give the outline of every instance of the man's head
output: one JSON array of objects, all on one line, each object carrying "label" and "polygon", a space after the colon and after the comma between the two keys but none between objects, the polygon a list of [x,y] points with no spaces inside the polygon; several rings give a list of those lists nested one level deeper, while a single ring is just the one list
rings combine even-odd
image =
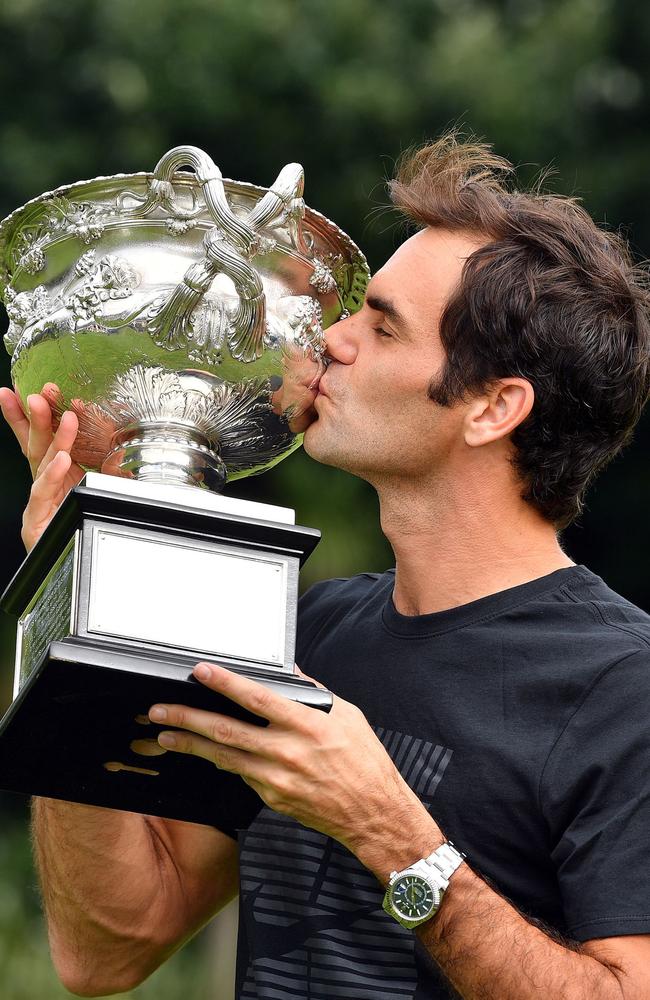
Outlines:
[{"label": "man's head", "polygon": [[577,516],[588,482],[628,441],[650,391],[650,296],[621,239],[600,229],[574,200],[545,194],[516,192],[508,183],[511,166],[480,143],[462,143],[452,134],[406,158],[390,188],[394,204],[421,227],[372,279],[367,300],[360,313],[330,329],[327,342],[333,361],[321,385],[329,397],[316,399],[317,420],[308,430],[305,447],[316,458],[346,468],[376,483],[383,475],[416,476],[464,450],[486,445],[498,461],[511,462],[522,497],[559,528]]}]

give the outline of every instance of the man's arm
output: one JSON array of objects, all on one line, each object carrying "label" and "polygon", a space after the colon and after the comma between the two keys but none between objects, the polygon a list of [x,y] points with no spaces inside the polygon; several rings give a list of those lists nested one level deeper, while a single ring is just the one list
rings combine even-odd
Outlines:
[{"label": "man's arm", "polygon": [[465,865],[453,877],[438,915],[415,932],[464,1000],[526,1000],[543,996],[549,1000],[645,1000],[650,996],[650,935],[642,935],[594,940],[581,945],[555,939],[550,928],[546,932],[530,923]]},{"label": "man's arm", "polygon": [[[213,828],[46,799],[33,800],[33,843],[40,878],[54,965],[65,986],[73,992],[90,997],[128,990],[142,981],[180,945],[237,893],[238,850],[234,840]],[[33,471],[34,482],[23,518],[22,538],[28,551],[33,547],[69,489],[83,477],[83,470],[71,461],[70,452],[77,433],[76,415],[67,412],[53,435],[50,406],[44,396],[30,396],[30,420],[12,390],[1,388],[0,407]]]},{"label": "man's arm", "polygon": [[[514,907],[471,870],[467,864],[462,864],[452,876],[438,914],[415,931],[430,954],[464,1000],[565,1000],[646,1000],[650,995],[650,935],[615,937],[578,944],[562,940],[550,929],[542,929],[526,920]],[[401,812],[401,826],[391,830],[389,808],[384,831],[377,830],[372,843],[363,844],[356,850],[360,859],[386,886],[391,870],[401,870],[435,850],[444,840],[438,827],[423,807],[419,811],[414,804],[409,813],[411,823]]]},{"label": "man's arm", "polygon": [[[173,751],[198,755],[226,770],[241,774],[270,807],[340,841],[386,886],[391,870],[403,870],[444,843],[442,831],[404,780],[358,708],[336,697],[329,716],[290,701],[250,680],[216,665],[200,664],[195,669],[196,678],[269,722],[265,728],[185,706],[153,706],[151,718],[186,731],[159,735],[160,744]],[[423,943],[464,1000],[620,1000],[647,1000],[650,995],[650,935],[603,939],[580,945],[556,940],[526,919],[465,864],[453,874],[438,915],[417,931]]]},{"label": "man's arm", "polygon": [[234,840],[217,830],[197,825],[45,799],[33,800],[33,841],[47,920],[52,957],[59,978],[71,992],[84,996],[100,996],[127,991],[142,982],[206,921],[236,895],[238,879],[238,849]]}]

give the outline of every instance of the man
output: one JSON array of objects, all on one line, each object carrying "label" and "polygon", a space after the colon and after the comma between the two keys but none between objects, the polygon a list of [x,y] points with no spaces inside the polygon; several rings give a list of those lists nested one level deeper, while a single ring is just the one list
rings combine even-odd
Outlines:
[{"label": "man", "polygon": [[[67,987],[88,996],[124,991],[142,980],[235,894],[240,880],[240,998],[431,998],[458,995],[468,1000],[641,1000],[650,996],[650,777],[650,619],[563,553],[556,533],[577,514],[588,482],[629,438],[650,390],[650,306],[624,248],[571,200],[511,191],[503,179],[509,165],[483,147],[447,136],[407,161],[392,188],[393,200],[421,227],[372,279],[362,311],[327,332],[329,363],[306,418],[305,448],[312,457],[362,476],[378,489],[382,527],[396,554],[395,572],[317,584],[302,601],[297,663],[338,695],[329,717],[289,702],[215,665],[197,665],[196,677],[269,721],[264,729],[180,706],[152,706],[151,717],[173,727],[159,742],[172,752],[198,754],[243,776],[267,804],[240,841],[210,828],[44,800],[34,802],[34,833],[54,962]],[[67,413],[53,438],[46,399],[30,396],[30,423],[9,390],[2,390],[2,408],[31,463],[36,478],[22,527],[25,544],[32,546],[80,470],[70,464],[77,419]],[[381,904],[391,872],[407,872],[391,889]]]}]

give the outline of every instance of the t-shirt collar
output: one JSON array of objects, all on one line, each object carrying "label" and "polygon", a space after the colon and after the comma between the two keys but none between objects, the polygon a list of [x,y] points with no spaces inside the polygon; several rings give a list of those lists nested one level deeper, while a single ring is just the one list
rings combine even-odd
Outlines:
[{"label": "t-shirt collar", "polygon": [[393,589],[394,575],[390,573],[391,585],[382,614],[383,625],[392,633],[402,636],[421,637],[438,635],[495,617],[548,591],[568,585],[591,576],[590,570],[583,566],[573,566],[564,568],[517,586],[481,598],[448,610],[415,616],[403,615],[396,610],[393,599]]}]

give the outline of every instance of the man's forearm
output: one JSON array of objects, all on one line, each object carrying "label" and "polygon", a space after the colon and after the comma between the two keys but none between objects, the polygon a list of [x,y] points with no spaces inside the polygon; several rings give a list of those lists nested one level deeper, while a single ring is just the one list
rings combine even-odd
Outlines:
[{"label": "man's forearm", "polygon": [[[616,965],[608,966],[581,951],[578,946],[557,940],[526,920],[518,911],[471,870],[467,864],[462,864],[452,876],[438,914],[415,931],[433,958],[464,1000],[576,1000],[621,1000],[624,996]],[[392,822],[388,809],[375,831],[354,852],[385,886],[391,870],[402,870],[418,859],[427,856],[444,842],[441,832],[423,806],[402,811]]]},{"label": "man's forearm", "polygon": [[466,1000],[537,1000],[542,996],[547,1000],[621,1000],[623,995],[616,969],[607,967],[568,942],[559,942],[529,922],[466,865],[462,865],[452,877],[438,915],[417,929],[418,936],[460,995]]},{"label": "man's forearm", "polygon": [[144,816],[110,810],[104,810],[45,799],[34,799],[32,812],[34,849],[39,872],[53,958],[59,974],[67,986],[77,989],[92,988],[91,981],[99,969],[106,970],[106,985],[97,983],[97,990],[107,992],[107,986],[129,983],[138,969],[151,960],[152,934],[156,926],[156,913],[164,896],[163,860],[157,849],[155,832]]}]

